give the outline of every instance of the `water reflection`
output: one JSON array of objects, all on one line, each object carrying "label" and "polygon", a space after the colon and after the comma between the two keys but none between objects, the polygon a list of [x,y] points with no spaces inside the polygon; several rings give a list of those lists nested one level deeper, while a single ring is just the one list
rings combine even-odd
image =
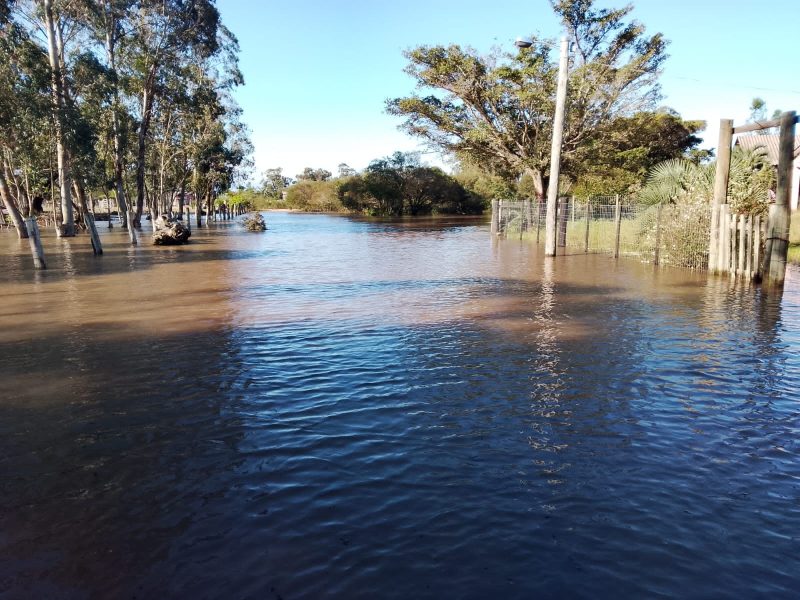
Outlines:
[{"label": "water reflection", "polygon": [[800,584],[795,532],[800,524],[795,432],[800,424],[792,390],[798,386],[798,296],[793,272],[784,299],[692,274],[584,255],[545,260],[534,247],[516,241],[489,241],[484,222],[351,220],[318,215],[268,215],[269,232],[253,236],[228,225],[194,233],[194,246],[166,251],[142,245],[131,250],[122,231],[103,232],[106,254],[98,261],[78,239],[67,256],[52,252],[52,269],[37,283],[14,258],[3,280],[0,313],[0,375],[7,391],[0,406],[0,580],[12,595],[72,597],[456,597],[675,596],[691,588],[696,595],[786,595]]}]

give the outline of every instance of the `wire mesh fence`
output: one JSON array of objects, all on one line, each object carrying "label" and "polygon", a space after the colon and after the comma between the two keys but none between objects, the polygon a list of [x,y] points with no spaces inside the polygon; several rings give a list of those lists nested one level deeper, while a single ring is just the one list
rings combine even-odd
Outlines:
[{"label": "wire mesh fence", "polygon": [[[634,257],[643,262],[695,269],[707,269],[710,232],[710,207],[703,205],[678,205],[670,204],[648,205],[637,202],[636,198],[627,198],[616,196],[597,196],[586,199],[564,197],[558,202],[557,225],[557,247],[578,251]],[[504,201],[493,202],[493,230],[500,235],[545,241],[546,203],[542,201]]]}]

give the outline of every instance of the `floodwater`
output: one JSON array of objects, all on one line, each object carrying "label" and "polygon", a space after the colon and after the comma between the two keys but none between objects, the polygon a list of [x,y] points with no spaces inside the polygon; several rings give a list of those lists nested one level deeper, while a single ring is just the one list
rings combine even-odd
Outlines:
[{"label": "floodwater", "polygon": [[535,246],[515,240],[491,240],[486,222],[459,219],[371,222],[333,216],[268,213],[269,232],[253,235],[230,223],[196,232],[189,247],[127,247],[124,232],[101,228],[107,254],[93,258],[86,239],[44,239],[50,270],[34,273],[28,252],[11,231],[0,236],[0,598],[326,598],[797,597],[800,578],[800,272],[791,270],[783,297],[697,274],[580,254],[546,261]]}]

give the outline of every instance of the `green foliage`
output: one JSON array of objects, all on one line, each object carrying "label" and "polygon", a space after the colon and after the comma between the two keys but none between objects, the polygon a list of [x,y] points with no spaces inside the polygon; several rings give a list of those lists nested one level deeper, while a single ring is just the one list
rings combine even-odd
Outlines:
[{"label": "green foliage", "polygon": [[[73,180],[105,196],[118,183],[117,190],[137,189],[153,209],[169,210],[173,197],[190,185],[200,201],[209,202],[230,187],[249,165],[252,150],[240,111],[229,91],[242,82],[236,59],[239,44],[221,22],[214,0],[110,0],[103,2],[54,2],[52,11],[42,11],[39,3],[0,1],[0,121],[0,148],[12,172],[21,173],[25,186],[13,186],[13,194],[23,197],[29,184],[32,195],[49,196],[49,187],[58,183],[50,173],[57,135],[63,139]],[[57,70],[50,66],[44,31],[50,14],[59,40],[56,49]],[[63,103],[54,103],[51,87],[56,70],[63,72]]]},{"label": "green foliage", "polygon": [[675,112],[664,107],[656,111],[644,111],[614,119],[604,125],[595,137],[579,148],[567,159],[566,163],[571,173],[577,177],[575,192],[581,194],[610,194],[631,192],[643,183],[649,171],[656,165],[666,160],[684,157],[702,141],[696,134],[705,128],[705,121],[685,121]]},{"label": "green foliage", "polygon": [[285,189],[292,183],[291,179],[283,175],[282,167],[266,169],[262,177],[261,188],[263,194],[275,200],[281,200]]},{"label": "green foliage", "polygon": [[295,176],[296,181],[328,181],[332,176],[331,172],[321,168],[315,169],[307,166],[302,173]]},{"label": "green foliage", "polygon": [[[483,208],[488,207],[492,199],[513,198],[518,193],[514,185],[506,179],[499,176],[486,173],[476,167],[463,164],[461,168],[454,176],[457,182],[472,195],[476,202]],[[519,193],[524,196],[524,191]]]},{"label": "green foliage", "polygon": [[337,212],[342,210],[342,205],[338,198],[336,189],[337,185],[335,181],[300,180],[287,189],[285,205],[290,208],[312,212]]},{"label": "green foliage", "polygon": [[[700,165],[685,160],[675,159],[661,163],[652,169],[647,182],[638,195],[640,201],[647,204],[667,203],[676,204],[698,204],[707,207],[712,200],[714,178],[716,163]],[[732,151],[728,190],[728,203],[736,214],[766,215],[768,205],[768,193],[775,180],[774,170],[769,164],[766,154],[762,149],[748,150],[737,147]]]},{"label": "green foliage", "polygon": [[226,205],[230,207],[240,207],[246,210],[252,210],[257,209],[263,196],[251,188],[245,188],[235,191],[229,191],[221,195],[216,201],[217,206]]},{"label": "green foliage", "polygon": [[397,152],[391,156],[372,161],[363,174],[344,178],[338,183],[337,194],[342,206],[348,210],[378,216],[388,216],[436,214],[477,214],[483,211],[484,203],[482,199],[468,192],[457,180],[438,169],[420,165],[418,154]]},{"label": "green foliage", "polygon": [[[513,55],[497,52],[484,57],[459,46],[421,46],[406,53],[409,63],[406,70],[416,81],[422,93],[387,101],[387,112],[404,119],[400,128],[438,148],[512,181],[527,170],[533,176],[538,196],[542,196],[548,175],[557,68],[557,60],[548,41],[537,41]],[[641,24],[625,21],[632,7],[615,10],[595,10],[589,0],[565,0],[552,5],[575,40],[575,54],[570,77],[566,125],[563,140],[564,173],[573,179],[580,175],[583,151],[605,136],[611,122],[653,107],[659,96],[656,76],[665,56],[665,42],[660,34],[647,36]]]}]

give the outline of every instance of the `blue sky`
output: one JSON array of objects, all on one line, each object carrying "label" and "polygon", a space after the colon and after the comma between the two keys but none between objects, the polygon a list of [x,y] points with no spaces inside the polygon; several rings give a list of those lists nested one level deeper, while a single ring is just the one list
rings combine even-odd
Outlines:
[{"label": "blue sky", "polygon": [[[407,0],[401,3],[376,0],[217,0],[224,22],[238,37],[241,47],[240,63],[247,84],[236,93],[252,132],[257,172],[280,166],[291,177],[307,166],[335,171],[341,161],[361,170],[372,159],[400,150],[417,150],[418,142],[397,131],[398,120],[383,113],[384,99],[409,94],[415,83],[404,72],[403,50],[422,44],[463,44],[485,52],[493,46],[512,47],[515,37],[535,34],[556,39],[560,27],[546,0]],[[755,95],[765,99],[769,113],[778,108],[800,110],[800,4],[795,0],[638,0],[632,16],[647,26],[648,32],[662,32],[671,43],[661,81],[666,104],[686,118],[708,120],[704,146],[716,145],[719,118],[747,119],[750,101]],[[432,164],[442,164],[434,154],[423,157]],[[625,3],[601,1],[598,5],[617,7]]]}]

